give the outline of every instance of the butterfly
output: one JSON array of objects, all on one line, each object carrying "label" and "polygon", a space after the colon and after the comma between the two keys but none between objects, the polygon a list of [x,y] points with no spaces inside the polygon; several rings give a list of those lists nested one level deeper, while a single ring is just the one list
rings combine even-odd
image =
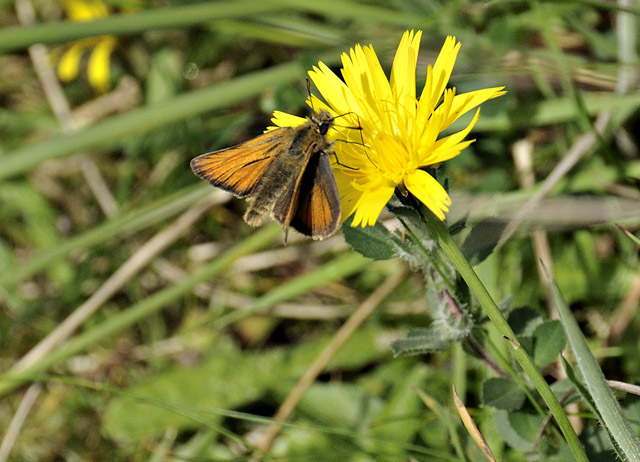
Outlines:
[{"label": "butterfly", "polygon": [[332,144],[325,136],[334,123],[334,117],[323,108],[297,127],[280,127],[232,147],[200,155],[191,161],[191,168],[199,176],[213,185],[251,202],[243,218],[250,226],[259,226],[267,217],[272,216],[283,225],[285,245],[287,241],[289,226],[314,239],[324,239],[335,232],[340,222],[340,204],[337,186],[328,157],[332,152]]}]

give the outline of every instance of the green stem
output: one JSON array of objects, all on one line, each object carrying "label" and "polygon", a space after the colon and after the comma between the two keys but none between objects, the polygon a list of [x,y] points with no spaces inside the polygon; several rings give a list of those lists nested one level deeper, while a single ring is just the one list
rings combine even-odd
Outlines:
[{"label": "green stem", "polygon": [[282,6],[279,2],[249,1],[242,2],[206,2],[167,8],[148,9],[129,14],[116,14],[86,22],[70,21],[64,21],[36,24],[28,26],[12,26],[3,28],[0,32],[0,52],[4,52],[22,49],[36,43],[49,44],[56,43],[105,34],[135,34],[149,30],[184,27],[196,24],[205,24],[211,21],[232,18],[244,17],[282,10]]},{"label": "green stem", "polygon": [[569,445],[576,460],[587,462],[588,460],[583,448],[562,407],[531,358],[516,340],[515,334],[495,302],[453,239],[443,222],[430,213],[424,217],[425,224],[444,252],[451,261],[458,272],[466,282],[473,293],[498,331],[508,342],[512,349],[513,355],[532,382],[550,410]]},{"label": "green stem", "polygon": [[304,12],[332,16],[338,19],[364,18],[370,21],[381,21],[385,24],[393,24],[404,27],[415,24],[418,18],[408,13],[387,8],[335,0],[327,0],[320,2],[313,0],[243,0],[242,2],[218,1],[207,1],[185,5],[172,5],[171,7],[143,9],[129,14],[115,14],[85,22],[63,21],[36,24],[28,26],[11,26],[0,29],[0,53],[23,49],[35,43],[52,44],[107,34],[122,35],[137,34],[150,30],[182,28],[199,24],[209,26],[217,21],[225,19],[247,19],[250,28],[254,19],[270,13],[276,14]]},{"label": "green stem", "polygon": [[434,268],[440,276],[445,284],[453,294],[455,291],[455,281],[451,280],[441,266],[441,264],[425,246],[420,238],[411,228],[405,219],[399,216],[398,215],[397,219],[401,222],[410,238],[412,239],[416,246],[420,249],[427,260]]}]

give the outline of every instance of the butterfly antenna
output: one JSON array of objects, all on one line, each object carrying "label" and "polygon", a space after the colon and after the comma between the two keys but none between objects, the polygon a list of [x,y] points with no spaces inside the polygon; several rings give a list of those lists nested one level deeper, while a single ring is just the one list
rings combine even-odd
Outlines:
[{"label": "butterfly antenna", "polygon": [[306,83],[308,95],[311,107],[313,112],[315,113],[315,109],[313,104],[313,100],[310,88],[310,79],[308,78],[306,78]]}]

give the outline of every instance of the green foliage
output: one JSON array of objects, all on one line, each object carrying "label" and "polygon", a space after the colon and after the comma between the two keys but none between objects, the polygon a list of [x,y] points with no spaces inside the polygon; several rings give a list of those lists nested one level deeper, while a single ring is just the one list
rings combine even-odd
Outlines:
[{"label": "green foliage", "polygon": [[[637,293],[640,210],[637,114],[640,102],[634,67],[637,7],[625,18],[616,2],[524,2],[275,0],[233,2],[173,1],[127,10],[122,2],[109,2],[110,16],[96,21],[68,22],[59,2],[31,2],[0,2],[4,27],[0,31],[0,391],[0,430],[8,428],[31,382],[44,384],[11,446],[9,460],[249,460],[260,433],[348,316],[364,304],[376,302],[376,307],[303,395],[265,459],[362,461],[485,460],[462,423],[450,396],[453,385],[499,461],[581,460],[639,460],[640,401],[626,390],[612,393],[606,379],[639,383]],[[427,232],[426,212],[402,194],[386,207],[395,222],[352,228],[347,218],[340,233],[355,253],[336,236],[324,242],[300,241],[293,235],[283,249],[281,226],[251,230],[241,219],[245,205],[202,184],[189,170],[189,160],[199,154],[235,144],[263,132],[274,109],[307,116],[305,73],[321,60],[337,72],[341,54],[358,44],[373,44],[387,73],[401,32],[413,28],[424,30],[416,83],[419,90],[446,34],[463,42],[450,82],[458,93],[506,84],[508,95],[485,104],[469,138],[476,141],[458,157],[430,170],[454,198],[441,234]],[[49,100],[26,48],[45,43],[51,64],[76,40],[112,33],[118,40],[110,59],[110,92],[98,95],[87,82],[88,51],[81,61],[78,78],[61,86],[63,92]],[[511,241],[498,243],[503,229],[577,146],[585,152],[526,216]],[[487,312],[487,299],[450,254],[444,234],[451,234],[494,300],[507,300],[502,308]],[[534,188],[523,188],[512,158],[523,140],[530,144]],[[553,275],[551,297],[536,268],[544,252],[529,236],[544,232]],[[593,145],[579,144],[602,110],[613,116]],[[381,300],[369,299],[402,266],[407,279]],[[564,433],[567,414],[580,420],[579,451]],[[38,23],[21,27],[16,12],[33,3]],[[77,119],[62,122],[54,111],[65,98]],[[474,115],[468,113],[442,134],[443,138],[463,129]],[[125,77],[135,82],[135,97],[121,91]],[[26,354],[46,337],[41,350]],[[65,333],[71,319],[83,318]],[[549,393],[560,403],[550,407]],[[559,306],[560,319],[549,309]]]},{"label": "green foliage", "polygon": [[566,341],[561,323],[556,320],[546,320],[535,329],[533,333],[533,359],[539,367],[544,367],[549,365],[558,358],[558,356],[565,347]]},{"label": "green foliage", "polygon": [[443,332],[437,329],[431,328],[415,328],[407,331],[407,337],[403,339],[394,341],[391,346],[395,355],[398,356],[417,355],[437,351],[444,351],[451,346],[452,339]]},{"label": "green foliage", "polygon": [[[563,298],[559,288],[554,280],[550,281],[555,303],[558,307],[558,312],[571,347],[576,357],[576,362],[584,381],[584,388],[580,387],[584,394],[590,395],[587,401],[591,403],[608,433],[615,448],[620,455],[629,460],[640,460],[640,440],[629,424],[614,396],[612,391],[607,383],[603,373],[592,354],[580,330],[576,321]],[[574,385],[578,380],[573,376]]]},{"label": "green foliage", "polygon": [[352,227],[351,224],[353,217],[349,217],[343,224],[341,229],[347,243],[356,251],[366,257],[376,260],[384,260],[389,259],[395,256],[393,238],[386,230],[382,224],[378,222],[373,226],[361,227]]},{"label": "green foliage", "polygon": [[516,383],[508,379],[496,378],[491,378],[482,383],[482,401],[485,406],[489,406],[506,411],[515,411],[521,408],[525,402],[526,396]]},{"label": "green foliage", "polygon": [[546,320],[532,309],[524,307],[513,310],[509,316],[509,322],[517,335],[519,343],[531,354],[534,360],[539,367],[543,367],[547,366],[557,359],[559,355],[565,347],[566,341],[562,327],[559,321],[555,320]]},{"label": "green foliage", "polygon": [[[215,430],[228,409],[234,409],[272,393],[278,396],[285,395],[295,378],[299,376],[328,340],[324,336],[292,349],[278,348],[262,352],[247,353],[240,350],[230,338],[218,338],[215,342],[215,355],[194,367],[176,366],[127,390],[123,395],[110,401],[105,411],[103,426],[108,435],[122,443],[130,444],[141,439],[160,436],[168,426],[180,429],[197,428],[205,420],[210,428]],[[300,409],[327,425],[356,427],[360,410],[349,408],[352,404],[361,403],[364,395],[357,399],[357,390],[346,387],[331,391],[327,388],[318,387],[310,392]],[[366,329],[361,331],[349,341],[342,352],[332,362],[330,369],[351,370],[361,368],[387,355],[387,351],[374,343],[376,330]],[[335,402],[335,407],[326,408],[327,398]],[[338,405],[336,401],[343,393],[342,404]],[[276,375],[272,374],[275,369],[281,372]]]},{"label": "green foliage", "polygon": [[494,420],[496,428],[498,432],[505,442],[515,449],[527,453],[533,451],[535,442],[544,420],[543,416],[534,413],[523,411],[517,411],[497,410],[494,414]]},{"label": "green foliage", "polygon": [[490,219],[488,219],[479,223],[472,228],[463,243],[461,249],[467,259],[474,265],[478,264],[488,257],[493,251],[498,242],[499,237],[504,229],[506,223]]}]

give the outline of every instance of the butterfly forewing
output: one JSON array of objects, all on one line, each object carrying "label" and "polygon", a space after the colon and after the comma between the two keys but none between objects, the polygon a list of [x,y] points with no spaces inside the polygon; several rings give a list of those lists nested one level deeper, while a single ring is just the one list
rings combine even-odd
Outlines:
[{"label": "butterfly forewing", "polygon": [[213,185],[226,190],[240,197],[250,197],[269,166],[282,149],[282,144],[278,141],[289,128],[285,127],[270,131],[239,145],[225,149],[201,155],[191,160],[191,167],[195,173]]}]

